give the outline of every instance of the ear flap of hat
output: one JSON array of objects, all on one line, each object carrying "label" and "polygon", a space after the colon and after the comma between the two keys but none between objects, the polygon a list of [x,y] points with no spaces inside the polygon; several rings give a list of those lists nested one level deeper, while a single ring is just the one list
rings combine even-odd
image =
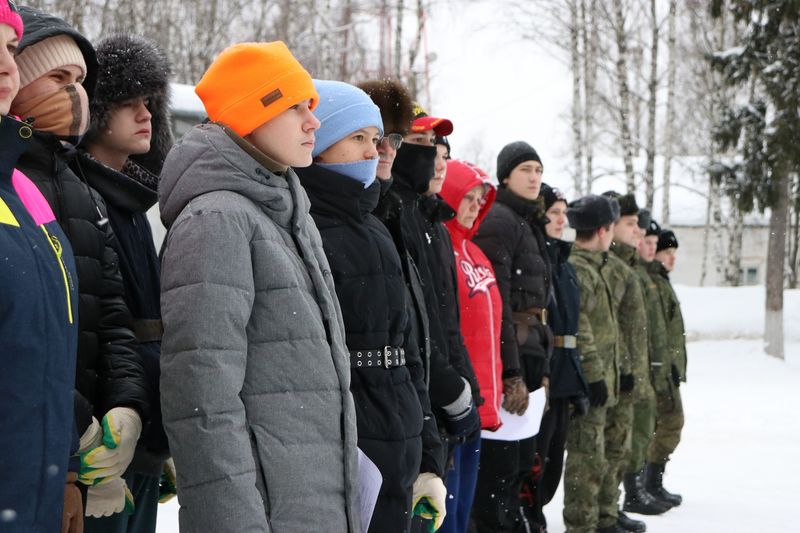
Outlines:
[{"label": "ear flap of hat", "polygon": [[414,117],[412,100],[406,88],[398,81],[386,78],[378,80],[370,80],[356,85],[369,95],[375,105],[379,106],[386,134],[393,133],[398,133],[405,135],[409,132],[412,121]]}]

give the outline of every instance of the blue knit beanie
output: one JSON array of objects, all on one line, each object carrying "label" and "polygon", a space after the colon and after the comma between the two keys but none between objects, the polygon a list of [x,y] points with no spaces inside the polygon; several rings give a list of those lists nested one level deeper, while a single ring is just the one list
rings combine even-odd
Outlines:
[{"label": "blue knit beanie", "polygon": [[322,80],[314,80],[314,85],[319,95],[319,102],[313,113],[322,124],[316,132],[315,146],[312,152],[312,157],[316,157],[334,144],[357,130],[371,126],[378,127],[380,137],[384,134],[380,110],[366,93],[357,87],[340,81]]}]

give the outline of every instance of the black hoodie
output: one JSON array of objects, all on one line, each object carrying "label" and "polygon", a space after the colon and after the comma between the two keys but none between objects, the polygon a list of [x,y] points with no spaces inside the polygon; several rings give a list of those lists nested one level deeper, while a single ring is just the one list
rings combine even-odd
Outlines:
[{"label": "black hoodie", "polygon": [[455,214],[440,200],[423,196],[432,178],[436,148],[403,143],[394,162],[392,188],[384,195],[376,212],[389,229],[402,256],[407,253],[418,271],[424,294],[424,309],[419,310],[428,316],[430,343],[430,399],[434,408],[441,408],[454,402],[464,390],[463,378],[468,380],[473,391],[477,391],[477,383],[461,336],[452,247],[447,231],[442,222]]}]

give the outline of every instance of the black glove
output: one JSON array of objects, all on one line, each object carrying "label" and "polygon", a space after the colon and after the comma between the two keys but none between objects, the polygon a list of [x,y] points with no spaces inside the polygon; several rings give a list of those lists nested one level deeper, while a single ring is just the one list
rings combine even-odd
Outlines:
[{"label": "black glove", "polygon": [[671,375],[674,386],[679,388],[681,379],[680,380],[680,375],[679,371],[675,365],[671,365]]},{"label": "black glove", "polygon": [[581,396],[572,397],[571,400],[573,407],[572,418],[585,415],[588,412],[590,404],[588,396]]},{"label": "black glove", "polygon": [[635,383],[633,374],[622,374],[620,380],[620,391],[626,393],[630,393],[634,389]]},{"label": "black glove", "polygon": [[469,411],[461,417],[456,417],[444,416],[444,422],[445,430],[450,436],[461,437],[465,437],[479,431],[481,426],[477,408],[473,403]]},{"label": "black glove", "polygon": [[600,407],[604,406],[608,399],[608,391],[604,380],[600,380],[588,384],[590,393],[590,405],[594,407]]}]

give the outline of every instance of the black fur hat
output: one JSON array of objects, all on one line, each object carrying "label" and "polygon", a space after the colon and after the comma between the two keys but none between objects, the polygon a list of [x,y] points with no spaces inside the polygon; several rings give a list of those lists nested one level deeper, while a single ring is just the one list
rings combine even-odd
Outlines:
[{"label": "black fur hat", "polygon": [[368,94],[375,105],[379,106],[385,133],[398,133],[405,135],[409,132],[414,115],[412,101],[407,89],[400,82],[387,78],[376,80],[371,80],[360,83],[358,87]]},{"label": "black fur hat", "polygon": [[568,204],[567,216],[570,226],[577,231],[583,231],[594,230],[616,222],[620,215],[620,208],[616,199],[608,197],[604,195],[601,196],[590,194]]},{"label": "black fur hat", "polygon": [[104,39],[96,47],[98,66],[98,76],[96,88],[90,103],[91,124],[85,139],[89,142],[101,135],[107,124],[111,112],[116,104],[133,98],[146,97],[150,100],[148,108],[152,116],[151,121],[152,131],[150,151],[146,154],[132,155],[130,158],[157,176],[160,172],[165,158],[173,143],[169,113],[171,67],[166,57],[154,42],[139,36],[127,34],[119,34]]},{"label": "black fur hat", "polygon": [[620,208],[620,216],[628,216],[637,215],[639,212],[639,208],[636,202],[635,194],[630,193],[623,195],[615,191],[611,190],[603,193],[603,196],[616,199],[618,201]]}]

